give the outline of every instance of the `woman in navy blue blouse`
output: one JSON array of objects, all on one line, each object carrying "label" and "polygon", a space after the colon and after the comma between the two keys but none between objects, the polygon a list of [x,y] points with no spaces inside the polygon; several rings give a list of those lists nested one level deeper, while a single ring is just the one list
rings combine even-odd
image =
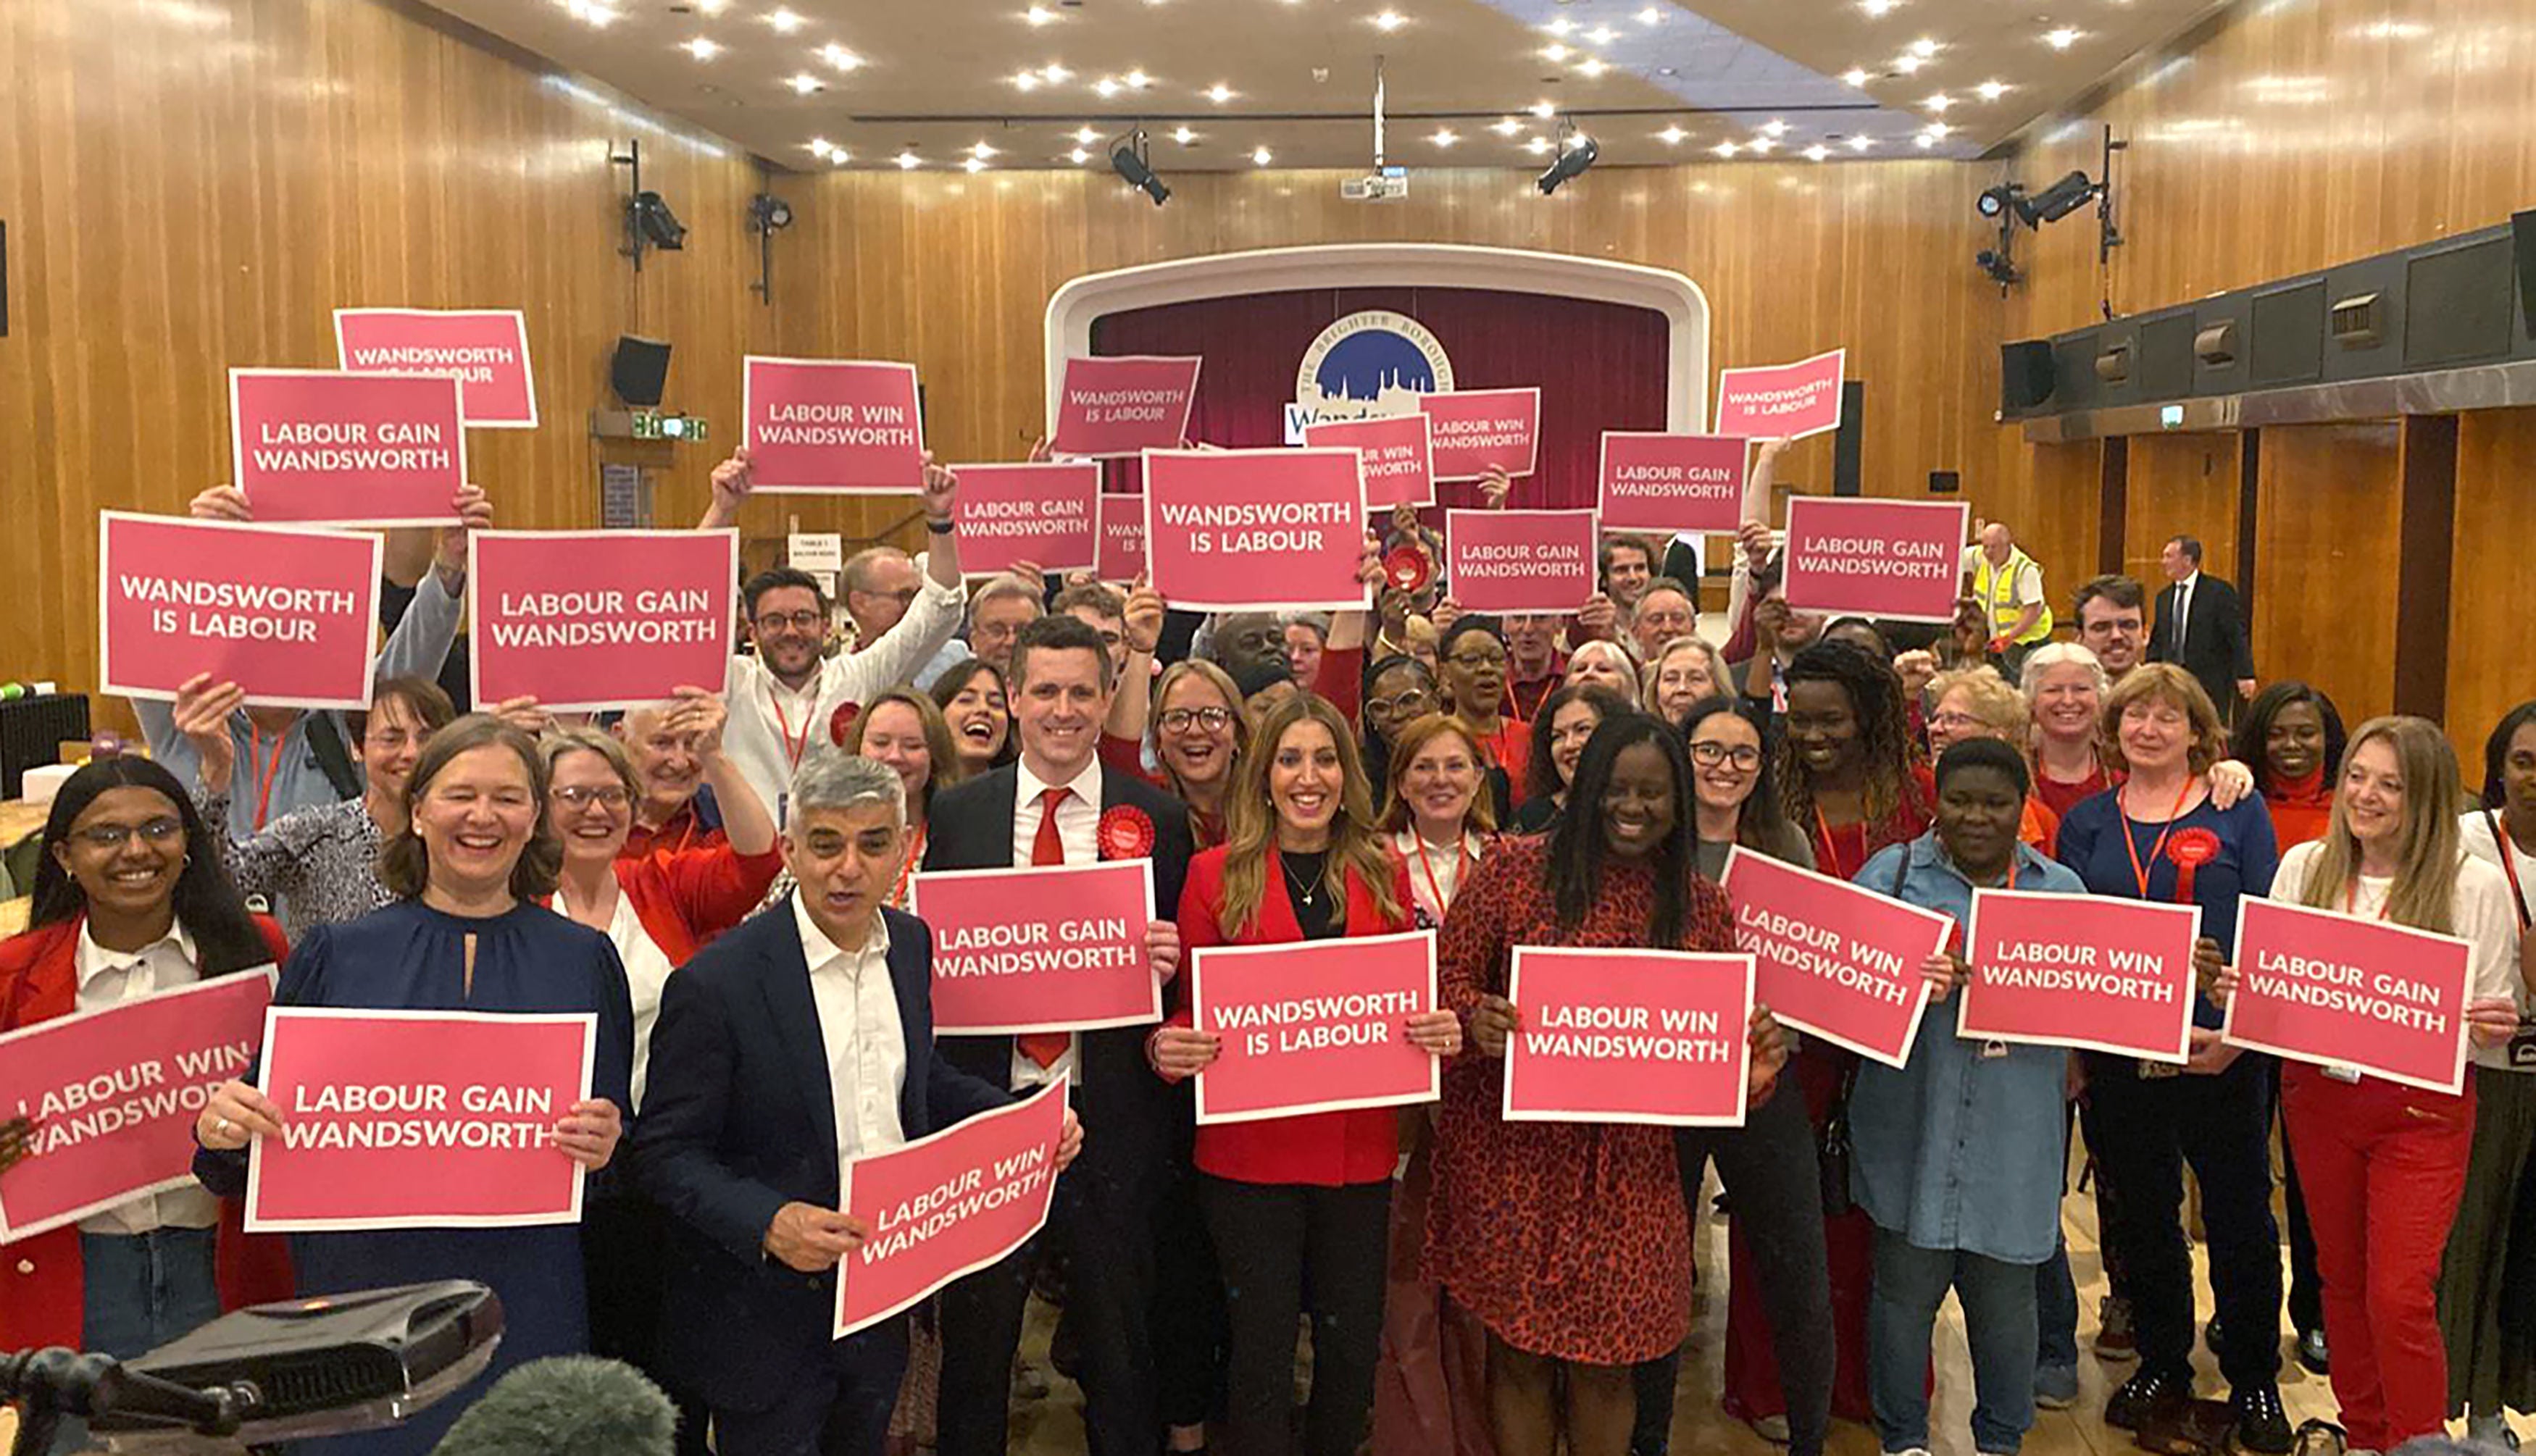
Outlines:
[{"label": "woman in navy blue blouse", "polygon": [[[2218,1355],[2238,1419],[2238,1442],[2251,1452],[2288,1452],[2293,1438],[2277,1390],[2282,1290],[2277,1228],[2271,1214],[2268,1134],[2273,1059],[2219,1043],[2220,1010],[2205,997],[2196,1006],[2191,1060],[2181,1069],[2094,1051],[2082,1056],[2102,1169],[2121,1192],[2104,1234],[2126,1269],[2141,1365],[2107,1403],[2107,1424],[2134,1430],[2159,1408],[2191,1395],[2193,1325],[2190,1258],[2182,1220],[2182,1167],[2188,1161],[2201,1187],[2220,1335]],[[2074,805],[2062,821],[2058,854],[2093,893],[2199,907],[2204,940],[2233,945],[2240,898],[2268,893],[2279,855],[2263,800],[2250,796],[2223,810],[2212,801],[2208,774],[2226,752],[2226,734],[2207,693],[2172,664],[2133,667],[2106,696],[2102,737],[2119,786]]]}]

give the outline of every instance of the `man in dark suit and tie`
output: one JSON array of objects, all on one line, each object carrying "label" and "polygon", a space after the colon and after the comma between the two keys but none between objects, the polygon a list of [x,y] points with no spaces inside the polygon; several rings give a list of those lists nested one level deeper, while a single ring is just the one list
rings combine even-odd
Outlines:
[{"label": "man in dark suit and tie", "polygon": [[2201,574],[2202,545],[2196,538],[2181,536],[2171,538],[2162,549],[2161,564],[2171,584],[2159,593],[2150,643],[2150,661],[2178,664],[2202,684],[2225,721],[2232,721],[2241,702],[2251,697],[2257,685],[2245,610],[2239,595],[2229,582]]},{"label": "man in dark suit and tie", "polygon": [[[842,1161],[886,1151],[1012,1100],[1001,1084],[962,1074],[934,1052],[929,996],[933,937],[924,923],[883,905],[904,855],[905,810],[897,772],[870,759],[820,752],[792,778],[783,855],[799,886],[791,897],[727,934],[668,979],[652,1043],[647,1091],[632,1149],[635,1178],[673,1218],[663,1354],[709,1404],[720,1456],[880,1456],[908,1359],[905,1317],[833,1341],[836,1266],[869,1232],[839,1209]],[[1081,1132],[1069,1113],[1059,1169],[1080,1146]]]},{"label": "man in dark suit and tie", "polygon": [[[944,1038],[940,1052],[963,1071],[1001,1088],[1023,1093],[1066,1071],[1086,1132],[1085,1158],[1058,1181],[1047,1227],[1031,1246],[945,1289],[941,1303],[943,1361],[936,1434],[940,1456],[1001,1456],[1006,1451],[1008,1388],[1033,1268],[1042,1255],[1061,1251],[1069,1261],[1066,1316],[1078,1334],[1091,1456],[1152,1456],[1161,1446],[1155,1356],[1148,1323],[1155,1280],[1153,1210],[1172,1167],[1172,1090],[1151,1072],[1142,1052],[1148,1026],[1072,1034]],[[1116,687],[1106,644],[1096,630],[1067,614],[1026,624],[1011,651],[1010,703],[1021,745],[1019,761],[939,792],[931,806],[923,870],[938,871],[1151,858],[1155,899],[1148,948],[1157,973],[1167,979],[1178,969],[1179,943],[1173,923],[1192,844],[1184,805],[1129,774],[1105,770],[1095,750]]]}]

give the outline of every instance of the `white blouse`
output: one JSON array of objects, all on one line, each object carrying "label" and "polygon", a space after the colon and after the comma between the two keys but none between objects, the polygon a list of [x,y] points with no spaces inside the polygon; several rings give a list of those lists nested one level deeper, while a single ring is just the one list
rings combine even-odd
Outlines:
[{"label": "white blouse", "polygon": [[[2469,1000],[2508,997],[2526,1009],[2517,970],[2519,931],[2507,878],[2489,861],[2469,854],[2461,859],[2452,905],[2450,933],[2471,944]],[[2291,848],[2280,860],[2268,898],[2283,903],[2300,904],[2307,876],[2323,848],[2323,841],[2312,841]],[[2359,876],[2350,914],[2363,918],[2381,918],[2394,882],[2391,877]],[[2507,1044],[2486,1046],[2470,1041],[2470,1056],[2477,1066],[2508,1070]]]}]

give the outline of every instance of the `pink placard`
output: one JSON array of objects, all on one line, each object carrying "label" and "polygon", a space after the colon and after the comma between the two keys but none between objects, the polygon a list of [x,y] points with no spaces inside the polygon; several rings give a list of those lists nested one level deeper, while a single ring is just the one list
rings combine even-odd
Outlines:
[{"label": "pink placard", "polygon": [[1222,1038],[1222,1054],[1195,1078],[1196,1117],[1200,1124],[1238,1122],[1345,1109],[1428,1103],[1440,1097],[1440,1059],[1407,1041],[1406,1021],[1437,1006],[1433,933],[1422,932],[1271,945],[1207,947],[1193,951],[1188,995],[1194,1027]]},{"label": "pink placard", "polygon": [[2187,1061],[2196,989],[2191,958],[2201,919],[2200,908],[2085,895],[1975,888],[1965,957],[1972,969],[1968,982],[1957,991],[1957,1037],[2078,1047],[2177,1064]]},{"label": "pink placard", "polygon": [[1104,493],[1099,500],[1100,540],[1097,574],[1104,582],[1133,583],[1147,572],[1144,502],[1141,495]]},{"label": "pink placard", "polygon": [[1432,448],[1431,475],[1437,480],[1478,479],[1491,467],[1502,467],[1511,477],[1529,476],[1536,470],[1541,390],[1531,388],[1472,390],[1424,394],[1419,406],[1430,420]]},{"label": "pink placard", "polygon": [[1745,1119],[1754,968],[1753,956],[1635,950],[1565,949],[1519,946],[1514,949],[1508,994],[1522,1019],[1523,1027],[1508,1039],[1500,1112],[1505,1120],[1741,1127]]},{"label": "pink placard", "polygon": [[1796,496],[1788,502],[1784,594],[1790,607],[1828,613],[1850,613],[1894,620],[1951,623],[1961,592],[1961,554],[1967,532],[1969,506],[1963,503]]},{"label": "pink placard", "polygon": [[1098,459],[1137,457],[1146,448],[1176,449],[1186,439],[1202,358],[1195,356],[1072,356],[1065,361],[1051,435],[1051,448],[1061,454]]},{"label": "pink placard", "polygon": [[1369,599],[1357,571],[1363,543],[1363,502],[1354,450],[1295,449],[1146,451],[1143,461],[1147,559],[1153,586],[1173,607],[1204,612],[1283,608],[1330,610],[1363,608]]},{"label": "pink placard", "polygon": [[1433,481],[1434,470],[1429,417],[1423,412],[1306,425],[1302,436],[1307,448],[1351,448],[1360,452],[1363,500],[1367,516],[1386,514],[1396,505],[1430,506],[1434,503]]},{"label": "pink placard", "polygon": [[1747,441],[1744,437],[1607,431],[1601,437],[1598,497],[1602,528],[1609,532],[1733,534],[1741,524],[1747,466]]},{"label": "pink placard", "polygon": [[435,525],[457,521],[455,499],[468,479],[459,381],[446,376],[315,370],[232,368],[229,373],[233,483],[245,494],[262,524]]},{"label": "pink placard", "polygon": [[960,483],[955,501],[962,571],[972,574],[999,573],[1027,560],[1048,574],[1097,568],[1102,468],[1094,461],[966,465],[953,468]]},{"label": "pink placard", "polygon": [[1796,363],[1723,370],[1719,377],[1716,434],[1758,438],[1801,438],[1838,428],[1842,415],[1842,385],[1845,349],[1835,349]]},{"label": "pink placard", "polygon": [[1595,511],[1452,509],[1445,514],[1445,571],[1451,597],[1464,611],[1504,613],[1570,612],[1583,605],[1596,590],[1598,535]]},{"label": "pink placard", "polygon": [[378,536],[102,512],[99,517],[99,632],[104,693],[171,701],[184,681],[200,672],[243,687],[251,704],[365,710],[369,703],[383,539]]},{"label": "pink placard", "polygon": [[1786,864],[1738,848],[1730,853],[1724,883],[1733,905],[1738,946],[1755,956],[1757,996],[1781,1021],[1895,1068],[1906,1064],[1929,993],[1922,964],[1945,944],[1955,925],[1950,918],[1901,903],[1843,881]]},{"label": "pink placard", "polygon": [[935,1031],[942,1035],[987,1035],[1089,1030],[1159,1022],[1163,1014],[1161,983],[1147,959],[1146,934],[1152,901],[1151,861],[1134,858],[1078,866],[919,872],[912,882],[910,908],[934,930],[932,996]]},{"label": "pink placard", "polygon": [[961,1276],[994,1263],[1017,1249],[1045,1225],[1058,1173],[1056,1160],[1066,1110],[1067,1079],[1060,1076],[1024,1101],[970,1117],[946,1129],[884,1153],[848,1160],[840,1171],[842,1209],[865,1224],[864,1240],[839,1262],[833,1336],[839,1340],[909,1308]]},{"label": "pink placard", "polygon": [[2249,896],[2241,904],[2233,962],[2240,981],[2226,1008],[2222,1038],[2232,1044],[2313,1064],[2346,1067],[2412,1087],[2452,1094],[2463,1088],[2469,1033],[2465,1012],[2471,990],[2471,946],[2463,939]]},{"label": "pink placard", "polygon": [[447,375],[460,381],[462,420],[468,428],[536,428],[538,413],[524,316],[521,310],[435,310],[397,308],[348,308],[333,313],[341,367],[346,370]]},{"label": "pink placard", "polygon": [[244,1072],[253,1058],[275,978],[269,969],[208,980],[114,1007],[63,1017],[0,1035],[0,1121],[25,1115],[36,1123],[30,1157],[0,1175],[0,1245],[75,1222],[136,1196],[191,1184],[195,1122],[214,1089]]},{"label": "pink placard", "polygon": [[729,666],[738,555],[736,530],[712,531],[477,532],[469,534],[472,689],[476,703],[492,704],[533,696],[548,711],[585,711],[638,706],[666,700],[682,685],[720,691]]},{"label": "pink placard", "polygon": [[524,1226],[580,1222],[585,1170],[553,1144],[552,1126],[592,1092],[596,1016],[276,1007],[267,1012],[260,1087],[280,1111],[282,1136],[256,1138],[249,1160],[245,1220],[248,1232]]},{"label": "pink placard", "polygon": [[786,493],[920,494],[922,487],[923,456],[922,423],[915,365],[900,362],[744,357],[742,444],[751,452],[753,490]]}]

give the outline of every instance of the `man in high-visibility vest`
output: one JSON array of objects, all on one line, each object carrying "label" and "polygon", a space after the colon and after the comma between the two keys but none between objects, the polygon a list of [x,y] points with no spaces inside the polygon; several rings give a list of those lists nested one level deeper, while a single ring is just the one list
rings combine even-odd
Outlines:
[{"label": "man in high-visibility vest", "polygon": [[1992,521],[1981,528],[1978,544],[1965,547],[1962,569],[1972,577],[1972,597],[1983,605],[1989,628],[1988,653],[2000,660],[2001,671],[2014,682],[2027,653],[2051,638],[2054,626],[2039,566],[2015,545],[2007,526]]}]

